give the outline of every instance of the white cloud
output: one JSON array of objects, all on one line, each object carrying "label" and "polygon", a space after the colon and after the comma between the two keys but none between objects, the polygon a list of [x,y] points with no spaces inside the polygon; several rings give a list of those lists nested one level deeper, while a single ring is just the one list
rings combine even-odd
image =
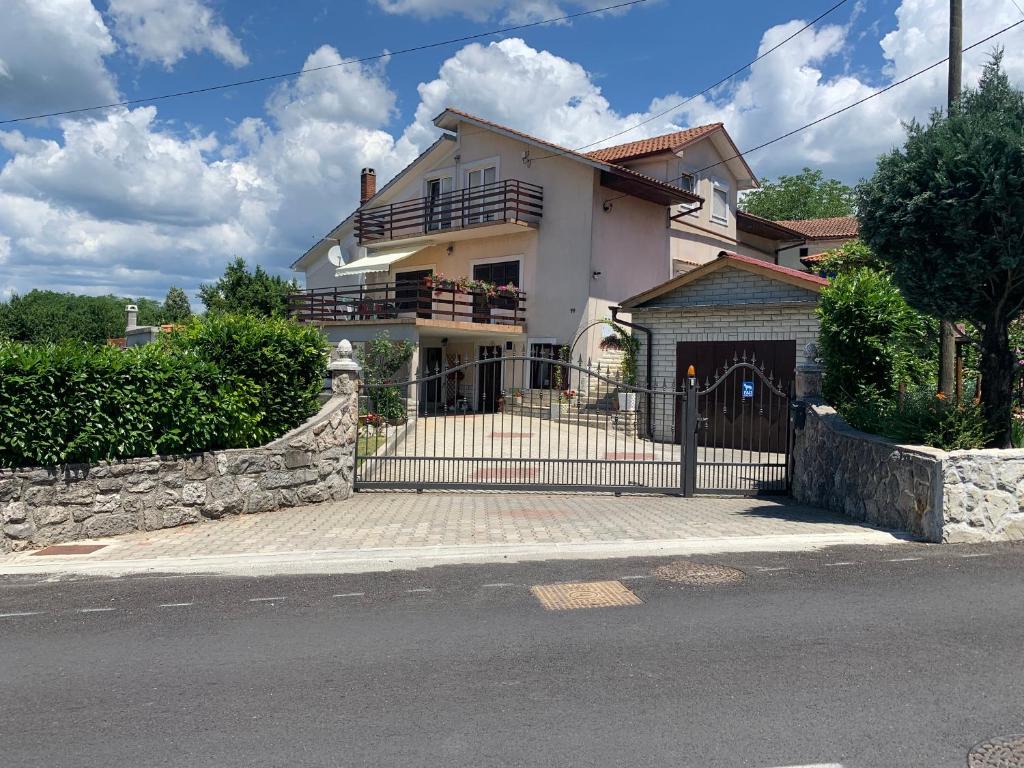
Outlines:
[{"label": "white cloud", "polygon": [[116,51],[116,46],[101,16],[88,0],[5,0],[0,26],[0,112],[12,118],[28,114],[116,101],[117,91],[114,79],[105,67],[103,59]]},{"label": "white cloud", "polygon": [[[475,21],[484,21],[494,18],[499,18],[508,23],[516,24],[560,17],[575,12],[592,10],[615,4],[612,0],[572,0],[560,3],[555,0],[376,0],[378,6],[390,14],[412,14],[422,18],[433,18],[453,14],[461,14]],[[611,11],[617,13],[626,12],[628,7]]]},{"label": "white cloud", "polygon": [[249,59],[234,35],[201,0],[110,0],[109,12],[114,21],[116,35],[126,43],[129,50],[141,60],[159,62],[168,70],[189,52],[209,51],[235,68],[249,64]]}]

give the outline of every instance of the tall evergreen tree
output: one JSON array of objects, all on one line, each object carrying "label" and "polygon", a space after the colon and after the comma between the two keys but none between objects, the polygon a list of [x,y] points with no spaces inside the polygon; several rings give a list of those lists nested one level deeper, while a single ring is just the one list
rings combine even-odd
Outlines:
[{"label": "tall evergreen tree", "polygon": [[163,318],[165,322],[172,323],[183,323],[189,320],[192,314],[191,308],[186,294],[184,290],[173,285],[168,291],[163,306]]},{"label": "tall evergreen tree", "polygon": [[969,320],[979,330],[982,410],[993,434],[993,447],[1008,447],[1011,437],[1012,386],[1017,361],[1007,335],[1011,323],[1024,309],[1024,93],[1013,88],[1001,66],[1001,54],[997,53],[984,71],[978,88],[966,91],[949,116],[934,113],[928,125],[910,124],[906,146],[880,158],[874,177],[859,187],[858,204],[862,238],[890,268],[906,300],[918,309],[947,321]]}]

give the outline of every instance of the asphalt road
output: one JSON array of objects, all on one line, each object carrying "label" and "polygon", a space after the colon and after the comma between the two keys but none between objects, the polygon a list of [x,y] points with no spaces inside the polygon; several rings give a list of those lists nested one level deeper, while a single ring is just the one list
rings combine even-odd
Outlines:
[{"label": "asphalt road", "polygon": [[[969,747],[991,736],[1024,732],[1024,546],[959,547],[900,546],[791,554],[753,554],[699,558],[743,569],[747,578],[739,585],[695,588],[661,581],[651,574],[665,559],[557,562],[500,566],[458,566],[382,574],[261,578],[157,577],[48,582],[9,578],[0,583],[0,765],[86,768],[305,766],[725,766],[963,767]],[[619,578],[644,602],[634,607],[545,611],[528,589],[532,584]]]}]

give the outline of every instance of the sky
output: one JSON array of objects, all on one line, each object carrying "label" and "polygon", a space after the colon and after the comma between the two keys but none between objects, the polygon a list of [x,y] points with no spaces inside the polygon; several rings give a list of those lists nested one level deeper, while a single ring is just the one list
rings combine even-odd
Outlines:
[{"label": "sky", "polygon": [[[411,53],[390,52],[609,5],[611,0],[209,0],[4,0],[5,22],[0,28],[0,121],[105,104],[388,54],[376,60],[202,94],[66,116],[0,124],[0,300],[35,288],[162,299],[170,285],[184,288],[195,302],[198,284],[215,280],[235,255],[289,277],[291,263],[356,207],[360,168],[374,167],[382,184],[437,138],[432,119],[448,105],[572,147],[623,142],[720,120],[744,151],[856,100],[947,55],[948,0],[849,0],[832,14],[714,91],[639,127],[632,126],[685,100],[745,64],[832,6],[838,0],[737,0],[731,4],[649,0],[627,8]],[[945,101],[944,65],[832,120],[746,157],[761,179],[812,167],[850,183],[871,175],[877,156],[902,143],[905,120],[924,119]],[[965,45],[1024,17],[1012,0],[966,0]],[[1024,87],[1023,25],[999,38],[1012,81]],[[965,84],[975,84],[995,41],[968,54],[964,64]]]}]

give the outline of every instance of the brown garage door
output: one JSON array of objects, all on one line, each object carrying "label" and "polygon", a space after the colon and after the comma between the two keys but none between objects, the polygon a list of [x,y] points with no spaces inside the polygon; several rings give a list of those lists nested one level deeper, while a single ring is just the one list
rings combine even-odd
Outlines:
[{"label": "brown garage door", "polygon": [[[744,450],[757,450],[763,446],[771,446],[775,451],[784,450],[789,413],[780,408],[764,408],[760,381],[750,372],[740,372],[726,380],[701,407],[702,421],[698,435],[698,446]],[[685,387],[685,376],[690,365],[695,366],[700,390],[715,381],[734,360],[755,360],[759,369],[763,362],[765,374],[773,377],[779,389],[788,393],[795,376],[796,344],[794,340],[750,340],[738,341],[677,342],[676,388]],[[681,427],[680,417],[677,413],[677,430]]]}]

